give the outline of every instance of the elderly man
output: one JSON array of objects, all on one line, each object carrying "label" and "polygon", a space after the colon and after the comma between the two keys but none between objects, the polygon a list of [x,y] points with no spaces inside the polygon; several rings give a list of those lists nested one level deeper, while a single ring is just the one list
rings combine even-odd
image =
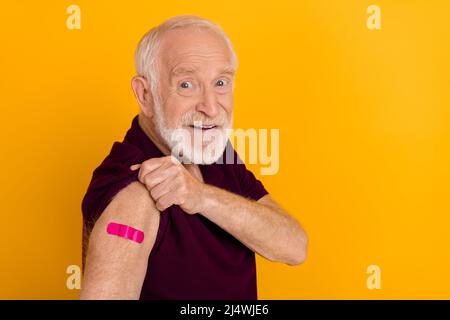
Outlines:
[{"label": "elderly man", "polygon": [[[232,164],[219,161],[231,146],[227,139],[232,123],[234,76],[238,63],[230,41],[220,27],[209,21],[195,16],[179,16],[170,19],[148,32],[141,40],[136,51],[137,76],[132,79],[132,87],[140,109],[122,143],[114,143],[111,152],[95,171],[82,205],[84,222],[83,253],[84,276],[80,298],[88,299],[257,299],[255,252],[268,259],[292,265],[301,264],[306,258],[307,237],[300,225],[273,200],[263,186],[239,159],[234,151]],[[199,145],[192,137],[201,136]],[[179,131],[188,132],[180,139]]]}]

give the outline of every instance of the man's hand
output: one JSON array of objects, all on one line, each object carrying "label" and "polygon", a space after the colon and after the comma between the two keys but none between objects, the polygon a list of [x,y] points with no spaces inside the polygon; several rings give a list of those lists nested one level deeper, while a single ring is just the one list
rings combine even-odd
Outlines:
[{"label": "man's hand", "polygon": [[200,212],[201,203],[203,196],[204,183],[195,177],[173,156],[167,156],[159,158],[153,158],[145,161],[140,164],[131,165],[130,169],[135,170],[140,169],[138,177],[139,181],[146,186],[151,196],[155,202],[156,207],[159,211],[163,211],[173,205],[179,205],[186,213],[193,214]]},{"label": "man's hand", "polygon": [[202,182],[193,175],[175,158],[171,156],[152,158],[140,164],[131,165],[130,170],[139,170],[139,181],[146,187],[154,201],[157,209],[161,211],[173,205],[178,205],[187,213],[192,214],[199,213],[232,235],[250,249],[272,261],[278,261],[293,265],[302,264],[306,257],[307,245],[307,238],[306,234],[297,221],[286,212],[267,195],[256,201],[251,200],[238,195]]}]

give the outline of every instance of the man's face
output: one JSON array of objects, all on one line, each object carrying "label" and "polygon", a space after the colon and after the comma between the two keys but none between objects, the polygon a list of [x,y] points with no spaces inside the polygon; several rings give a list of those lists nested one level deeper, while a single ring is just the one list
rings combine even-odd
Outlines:
[{"label": "man's face", "polygon": [[202,28],[190,27],[183,29],[170,30],[161,40],[159,67],[159,93],[161,101],[155,105],[155,125],[164,141],[172,151],[178,147],[177,153],[182,155],[181,159],[188,162],[199,163],[214,163],[222,153],[225,147],[232,121],[234,74],[230,52],[223,39],[211,31]]}]

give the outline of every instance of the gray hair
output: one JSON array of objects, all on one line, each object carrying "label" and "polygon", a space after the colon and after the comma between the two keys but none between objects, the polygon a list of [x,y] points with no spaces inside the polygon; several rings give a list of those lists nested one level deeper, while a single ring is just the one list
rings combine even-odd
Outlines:
[{"label": "gray hair", "polygon": [[181,15],[170,18],[159,25],[151,29],[143,36],[139,42],[135,52],[135,65],[137,74],[146,78],[150,85],[150,89],[154,98],[158,99],[157,88],[158,71],[157,64],[157,60],[162,36],[168,31],[179,28],[183,28],[193,26],[205,28],[214,32],[223,38],[231,54],[232,64],[235,69],[237,68],[237,57],[233,48],[231,41],[221,27],[212,21],[197,16],[189,15]]}]

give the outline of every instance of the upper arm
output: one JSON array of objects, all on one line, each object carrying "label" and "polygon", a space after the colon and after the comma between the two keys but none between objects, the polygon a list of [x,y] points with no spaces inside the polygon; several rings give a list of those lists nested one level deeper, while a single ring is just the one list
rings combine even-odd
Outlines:
[{"label": "upper arm", "polygon": [[240,185],[240,195],[246,198],[249,198],[253,200],[259,200],[269,193],[265,188],[261,181],[257,179],[255,175],[251,171],[247,169],[245,165],[236,153],[235,153],[238,158],[237,163],[233,166],[234,170],[234,175],[235,173],[237,177]]},{"label": "upper arm", "polygon": [[[147,267],[148,258],[155,242],[159,225],[160,213],[155,207],[153,201],[144,185],[139,182],[133,182],[119,192],[109,204],[96,222],[89,239],[84,276],[80,298],[85,299],[109,299],[113,298],[128,299],[139,298]],[[130,226],[144,232],[144,241],[140,243],[106,233],[107,226],[110,222],[114,222]]]}]

